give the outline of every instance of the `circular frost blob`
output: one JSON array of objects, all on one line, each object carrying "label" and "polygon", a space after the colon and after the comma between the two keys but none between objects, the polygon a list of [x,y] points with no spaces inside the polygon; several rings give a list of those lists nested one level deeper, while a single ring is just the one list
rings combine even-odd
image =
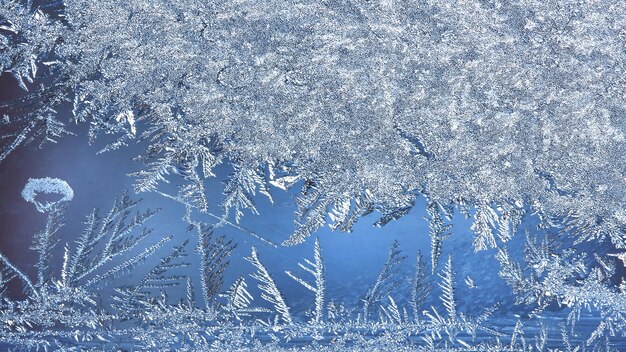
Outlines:
[{"label": "circular frost blob", "polygon": [[[72,200],[74,195],[73,189],[68,184],[66,181],[60,179],[45,177],[47,178],[33,179],[29,179],[21,193],[22,197],[28,202],[33,203],[39,212],[49,212],[53,207],[62,202],[66,202]],[[61,199],[54,201],[40,202],[35,199],[39,193],[48,194],[60,194]]]}]

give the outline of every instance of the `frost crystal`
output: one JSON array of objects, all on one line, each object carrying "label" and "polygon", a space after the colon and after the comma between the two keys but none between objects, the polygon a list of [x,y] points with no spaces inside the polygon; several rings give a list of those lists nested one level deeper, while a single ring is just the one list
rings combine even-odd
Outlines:
[{"label": "frost crystal", "polygon": [[[56,138],[65,132],[53,111],[63,104],[72,102],[75,121],[91,121],[91,136],[114,133],[120,138],[103,150],[118,148],[137,138],[148,142],[137,190],[152,190],[172,172],[190,182],[180,189],[185,197],[201,200],[203,191],[199,167],[210,177],[215,166],[227,160],[241,168],[228,180],[226,209],[234,209],[234,218],[240,219],[244,208],[256,209],[249,196],[269,183],[285,190],[299,180],[319,194],[313,202],[309,191],[302,194],[312,213],[299,211],[295,233],[284,244],[298,244],[326,223],[323,214],[333,213],[333,226],[349,231],[365,191],[383,217],[376,223],[382,225],[409,212],[418,192],[441,204],[466,203],[477,207],[475,248],[494,248],[492,230],[506,237],[508,224],[516,224],[515,208],[527,206],[551,219],[565,220],[584,240],[607,237],[623,247],[625,170],[619,161],[626,152],[624,102],[619,92],[623,82],[625,3],[562,1],[557,5],[532,0],[516,5],[493,1],[445,2],[373,2],[329,1],[288,5],[273,1],[206,4],[181,0],[140,2],[67,0],[60,6],[26,4],[3,0],[0,69],[22,81],[34,81],[41,65],[49,78],[17,104],[0,160],[20,145],[43,133]],[[278,170],[278,175],[268,175],[267,168]]]},{"label": "frost crystal", "polygon": [[[47,212],[53,209],[58,204],[70,201],[73,199],[74,195],[73,189],[68,185],[66,181],[60,179],[45,177],[47,178],[35,179],[29,179],[22,191],[21,196],[27,201],[34,204],[39,212]],[[43,203],[35,199],[38,193],[51,194],[58,194],[62,196],[62,198],[54,202],[45,202]]]}]

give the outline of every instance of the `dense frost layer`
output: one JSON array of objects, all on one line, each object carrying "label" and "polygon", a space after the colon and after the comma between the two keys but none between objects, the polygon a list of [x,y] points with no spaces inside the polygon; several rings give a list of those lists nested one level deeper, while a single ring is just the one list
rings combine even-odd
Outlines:
[{"label": "dense frost layer", "polygon": [[254,208],[250,194],[264,189],[268,178],[286,189],[292,181],[304,180],[304,188],[315,187],[315,196],[303,197],[304,209],[293,237],[286,243],[296,243],[327,222],[324,215],[334,207],[333,226],[348,230],[356,218],[375,206],[388,216],[381,223],[404,214],[418,192],[441,204],[456,202],[502,207],[494,220],[510,218],[510,213],[526,204],[548,216],[569,219],[571,227],[592,238],[608,235],[622,248],[626,214],[624,210],[626,181],[623,159],[626,152],[623,90],[626,35],[626,1],[529,1],[513,4],[496,1],[307,1],[286,3],[279,1],[92,1],[70,0],[29,10],[5,0],[0,15],[5,20],[2,29],[1,70],[11,72],[21,81],[31,81],[42,64],[51,75],[30,93],[29,112],[7,121],[17,132],[3,136],[5,153],[43,130],[53,137],[62,133],[49,110],[65,100],[73,102],[74,119],[91,121],[92,132],[119,133],[120,139],[113,148],[139,137],[151,141],[143,157],[148,166],[138,173],[137,190],[152,190],[168,173],[179,173],[190,182],[177,195],[184,201],[200,207],[205,205],[200,169],[209,177],[213,167],[228,158],[242,167],[233,177],[226,209]]}]

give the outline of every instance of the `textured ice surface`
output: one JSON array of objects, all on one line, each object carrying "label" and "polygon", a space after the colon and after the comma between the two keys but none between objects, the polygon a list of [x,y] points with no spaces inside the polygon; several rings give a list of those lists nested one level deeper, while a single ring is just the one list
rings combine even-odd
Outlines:
[{"label": "textured ice surface", "polygon": [[[0,278],[3,288],[1,339],[14,346],[173,349],[273,349],[303,346],[312,349],[450,349],[533,350],[618,347],[625,331],[624,259],[626,251],[625,87],[626,1],[349,1],[275,1],[106,0],[22,1],[0,0],[0,70],[7,92],[0,113],[0,165],[22,165],[6,180],[14,180],[32,166],[36,173],[21,194],[48,218],[42,230],[32,234],[33,269],[1,255]],[[51,147],[47,141],[69,146],[64,153],[99,159],[107,171],[88,182],[76,175],[89,172],[65,156],[51,153],[52,165],[84,187],[76,187],[76,198],[102,186],[107,199],[122,191],[107,184],[131,172],[134,192],[161,196],[146,203],[152,209],[164,204],[185,214],[156,223],[155,232],[141,227],[157,214],[151,210],[135,211],[137,204],[129,194],[116,199],[110,212],[85,211],[104,201],[85,202],[67,221],[77,223],[86,215],[85,229],[72,236],[62,233],[63,213],[75,194],[67,183],[30,165],[28,146]],[[382,228],[386,241],[366,240],[372,223]],[[79,154],[70,134],[85,138],[92,145]],[[159,229],[180,221],[183,230],[174,236]],[[110,163],[106,151],[124,156],[123,163]],[[60,194],[60,201],[40,200],[48,193]],[[349,241],[330,231],[355,232]],[[32,215],[19,213],[20,222]]]}]

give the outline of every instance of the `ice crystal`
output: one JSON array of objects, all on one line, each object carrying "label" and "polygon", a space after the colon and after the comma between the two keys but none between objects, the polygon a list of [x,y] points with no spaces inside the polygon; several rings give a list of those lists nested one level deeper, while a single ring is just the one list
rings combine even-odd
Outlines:
[{"label": "ice crystal", "polygon": [[321,253],[321,248],[319,243],[319,239],[316,239],[314,250],[314,262],[305,259],[305,262],[308,266],[299,263],[298,265],[304,270],[308,272],[314,276],[315,282],[314,286],[299,278],[289,271],[286,272],[288,276],[295,280],[309,290],[315,293],[315,300],[314,323],[320,323],[324,318],[325,294],[324,263]]},{"label": "ice crystal", "polygon": [[381,298],[387,296],[391,291],[397,287],[398,283],[393,281],[398,269],[398,265],[407,257],[400,255],[399,243],[395,240],[389,252],[387,259],[376,280],[367,292],[363,300],[363,315],[365,320],[369,317],[370,307],[375,303],[379,302]]},{"label": "ice crystal", "polygon": [[417,258],[415,270],[415,274],[412,285],[411,296],[411,304],[413,315],[415,320],[419,320],[420,315],[420,308],[425,302],[430,292],[430,281],[427,275],[425,262],[423,260],[421,253],[418,253]]},{"label": "ice crystal", "polygon": [[261,296],[263,299],[273,304],[275,310],[285,324],[292,324],[292,319],[289,308],[286,303],[282,293],[278,288],[275,282],[263,264],[259,260],[256,248],[253,247],[250,257],[246,257],[247,260],[254,265],[257,270],[254,274],[250,275],[260,282],[259,288],[263,291]]},{"label": "ice crystal", "polygon": [[[43,178],[41,179],[29,179],[29,180],[23,189],[21,195],[27,201],[34,204],[39,212],[44,212],[50,211],[62,202],[72,201],[74,194],[72,188],[63,180],[52,178]],[[55,193],[60,195],[63,197],[55,202],[51,202],[41,203],[35,199],[39,192],[46,194],[51,194]]]}]

